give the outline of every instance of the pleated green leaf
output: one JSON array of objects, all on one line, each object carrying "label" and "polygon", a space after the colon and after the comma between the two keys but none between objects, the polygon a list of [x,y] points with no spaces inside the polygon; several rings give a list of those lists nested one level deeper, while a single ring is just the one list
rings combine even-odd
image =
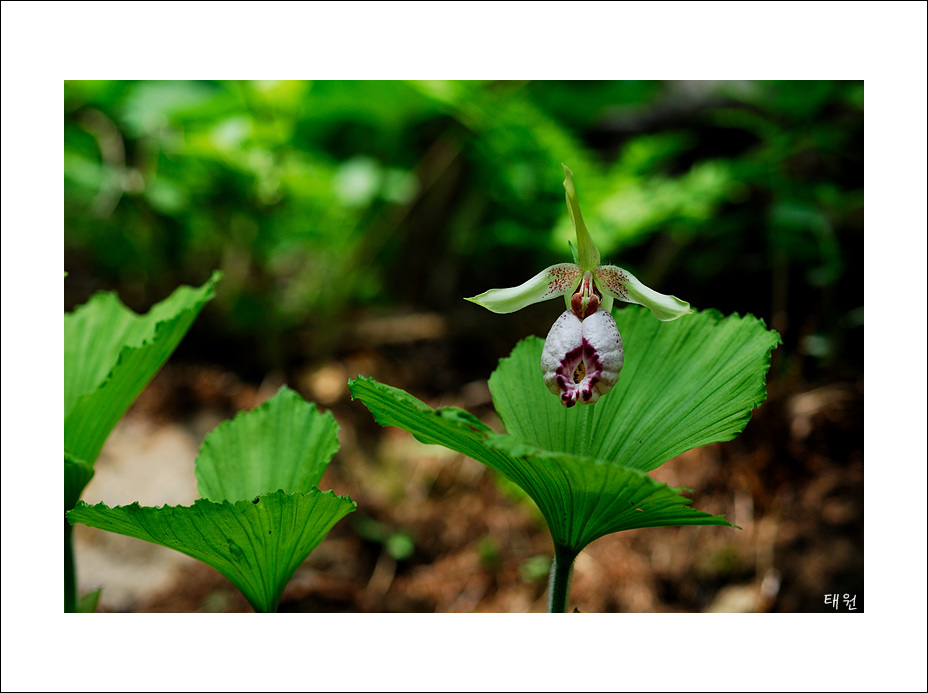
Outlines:
[{"label": "pleated green leaf", "polygon": [[724,518],[707,514],[688,507],[691,500],[679,495],[679,491],[652,479],[642,471],[591,458],[547,451],[509,436],[497,434],[475,417],[457,408],[432,409],[406,392],[377,382],[370,378],[360,377],[348,382],[353,397],[361,400],[381,425],[394,425],[410,432],[422,443],[442,445],[466,455],[498,471],[522,488],[536,503],[546,520],[555,543],[578,551],[598,537],[621,530],[668,525],[729,525]]},{"label": "pleated green leaf", "polygon": [[79,599],[76,610],[79,613],[95,613],[100,597],[102,593],[102,589],[98,589],[90,592],[84,595]]},{"label": "pleated green leaf", "polygon": [[236,501],[279,490],[306,493],[319,484],[328,463],[338,449],[338,426],[331,412],[323,413],[291,389],[283,387],[278,394],[254,410],[238,414],[234,420],[222,423],[207,436],[200,450],[196,464],[196,474],[200,496],[215,501]]},{"label": "pleated green leaf", "polygon": [[766,377],[771,351],[780,341],[780,336],[751,315],[722,317],[717,311],[701,311],[670,322],[660,322],[644,308],[629,307],[613,312],[625,348],[625,364],[615,388],[593,405],[578,405],[567,410],[543,385],[540,364],[543,341],[535,336],[522,341],[500,364],[489,380],[494,404],[509,434],[545,450],[580,455],[585,434],[583,419],[593,407],[586,455],[648,472],[684,451],[710,443],[730,440],[745,428],[753,409],[766,399]]},{"label": "pleated green leaf", "polygon": [[597,538],[615,532],[646,527],[700,525],[732,526],[724,517],[711,515],[690,507],[691,500],[681,495],[686,489],[674,488],[653,479],[644,472],[600,460],[544,451],[526,445],[509,436],[494,434],[486,441],[489,446],[506,452],[516,462],[504,473],[528,493],[538,504],[550,528],[555,544],[578,551]]},{"label": "pleated green leaf", "polygon": [[87,463],[65,452],[64,457],[64,509],[67,510],[74,507],[84,489],[94,474],[93,468]]},{"label": "pleated green leaf", "polygon": [[339,520],[355,509],[356,505],[350,498],[337,496],[331,491],[322,492],[314,488],[305,493],[290,493],[279,491],[232,503],[199,499],[191,506],[140,507],[138,503],[111,508],[102,503],[92,506],[82,501],[66,515],[71,523],[80,523],[159,544],[177,550],[207,563],[224,575],[242,592],[257,612],[275,611],[285,586],[297,568]]},{"label": "pleated green leaf", "polygon": [[109,434],[131,404],[175,349],[204,305],[212,298],[221,273],[217,272],[200,288],[180,287],[170,297],[155,305],[146,315],[138,315],[123,305],[114,293],[101,292],[92,297],[88,303],[65,315],[64,336],[64,378],[65,450],[92,466]]}]

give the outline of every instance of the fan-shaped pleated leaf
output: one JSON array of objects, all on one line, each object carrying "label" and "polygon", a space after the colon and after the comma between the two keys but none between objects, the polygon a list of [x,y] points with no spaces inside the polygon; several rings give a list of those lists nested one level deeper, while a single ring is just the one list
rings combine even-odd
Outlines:
[{"label": "fan-shaped pleated leaf", "polygon": [[183,552],[214,567],[240,589],[256,611],[268,612],[275,610],[286,585],[296,569],[339,520],[355,509],[356,504],[348,498],[337,496],[331,491],[312,489],[306,493],[288,493],[280,491],[233,503],[199,499],[191,506],[140,507],[138,503],[111,508],[102,503],[92,506],[81,501],[67,515],[69,521],[145,540]]},{"label": "fan-shaped pleated leaf", "polygon": [[725,519],[688,508],[690,501],[665,484],[655,481],[642,471],[590,458],[546,451],[509,436],[497,434],[469,413],[455,408],[432,409],[408,393],[362,376],[349,382],[352,396],[361,400],[381,425],[394,425],[410,432],[422,443],[442,445],[466,455],[500,472],[523,489],[536,503],[547,521],[555,543],[578,551],[598,537],[620,530],[667,525],[729,525]]},{"label": "fan-shaped pleated leaf", "polygon": [[125,307],[114,293],[97,293],[88,303],[65,315],[64,336],[64,372],[65,450],[92,465],[109,434],[131,404],[175,349],[204,305],[212,298],[221,274],[217,272],[200,288],[180,287],[170,297],[155,305],[146,315],[139,315]]},{"label": "fan-shaped pleated leaf", "polygon": [[[659,322],[646,309],[632,306],[613,313],[624,342],[625,364],[615,388],[593,405],[586,455],[648,472],[690,448],[734,438],[747,425],[752,410],[766,399],[765,381],[772,349],[780,342],[779,335],[752,316],[722,316],[716,311],[698,312],[671,322]],[[501,360],[489,381],[495,407],[509,434],[548,451],[581,455],[584,436],[583,417],[589,415],[587,404],[566,409],[543,383],[540,365],[543,340],[533,336],[520,342],[509,357]]]},{"label": "fan-shaped pleated leaf", "polygon": [[283,387],[278,394],[254,410],[241,413],[233,420],[221,424],[205,438],[196,462],[196,474],[200,496],[215,501],[236,501],[279,490],[305,493],[319,484],[328,463],[338,449],[338,426],[330,411],[324,414],[291,389]]}]

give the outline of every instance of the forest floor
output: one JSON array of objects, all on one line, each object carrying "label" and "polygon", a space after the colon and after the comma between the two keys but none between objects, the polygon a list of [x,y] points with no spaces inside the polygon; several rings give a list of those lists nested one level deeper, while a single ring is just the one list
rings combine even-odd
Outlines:
[{"label": "forest floor", "polygon": [[[856,612],[863,611],[863,383],[834,383],[781,392],[774,383],[744,432],[733,441],[694,449],[666,463],[651,475],[667,483],[692,489],[693,508],[724,516],[742,529],[715,527],[652,528],[609,535],[591,543],[576,560],[569,607],[582,612],[800,612],[849,611],[848,604],[825,605],[824,595],[855,597]],[[359,509],[338,523],[290,580],[279,607],[283,612],[544,612],[552,542],[539,512],[516,487],[485,466],[441,447],[421,445],[403,430],[378,427],[362,403],[350,400],[346,380],[362,372],[401,388],[409,384],[382,376],[383,365],[368,354],[313,368],[290,385],[337,417],[341,446],[319,486],[356,500]],[[222,421],[269,398],[284,383],[270,378],[257,388],[216,367],[169,363],[146,389],[114,431],[96,464],[96,475],[81,498],[89,503],[160,505],[191,504],[197,497],[193,463],[204,436]],[[98,610],[126,612],[251,612],[244,598],[224,576],[194,559],[156,545],[78,525],[75,532],[79,593],[103,588]],[[485,381],[476,381],[436,398],[409,389],[432,406],[462,406],[500,431]]]}]

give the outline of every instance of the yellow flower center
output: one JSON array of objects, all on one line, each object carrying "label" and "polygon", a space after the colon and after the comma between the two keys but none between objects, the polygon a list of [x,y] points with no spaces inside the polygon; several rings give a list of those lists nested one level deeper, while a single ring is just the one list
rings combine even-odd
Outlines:
[{"label": "yellow flower center", "polygon": [[580,384],[586,376],[586,369],[584,361],[581,358],[581,360],[574,371],[572,376],[574,384]]}]

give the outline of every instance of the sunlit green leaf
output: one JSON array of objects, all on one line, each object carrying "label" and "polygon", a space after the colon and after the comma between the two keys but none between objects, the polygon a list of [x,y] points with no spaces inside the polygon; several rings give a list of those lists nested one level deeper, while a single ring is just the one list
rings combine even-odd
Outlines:
[{"label": "sunlit green leaf", "polygon": [[691,500],[679,494],[685,489],[674,488],[653,479],[644,472],[604,461],[560,453],[553,453],[528,446],[511,437],[494,434],[488,438],[487,445],[509,454],[512,462],[507,469],[497,468],[520,486],[539,506],[550,528],[555,544],[579,550],[597,538],[619,531],[648,527],[698,525],[731,525],[723,517],[710,515],[689,507]]},{"label": "sunlit green leaf", "polygon": [[221,273],[217,272],[200,288],[181,287],[165,300],[157,304],[145,315],[139,315],[125,307],[114,293],[97,293],[88,303],[65,315],[64,336],[64,378],[65,450],[92,466],[109,434],[131,404],[175,349],[204,305],[212,298]]},{"label": "sunlit green leaf", "polygon": [[133,505],[110,508],[101,503],[93,507],[81,502],[68,516],[68,520],[150,541],[185,553],[210,564],[231,580],[258,611],[274,611],[289,577],[337,521],[356,508],[351,499],[315,489],[338,446],[337,425],[331,413],[323,414],[294,391],[284,387],[278,394],[260,406],[218,426],[205,440],[195,464],[199,490],[206,497],[187,507],[150,508]]},{"label": "sunlit green leaf", "polygon": [[97,589],[82,596],[79,601],[76,610],[79,613],[95,613],[102,591],[102,589]]},{"label": "sunlit green leaf", "polygon": [[355,509],[355,503],[346,497],[313,489],[306,493],[274,492],[234,503],[198,500],[191,506],[140,507],[138,503],[110,508],[102,503],[92,506],[81,501],[68,514],[69,521],[145,540],[183,552],[214,567],[240,589],[256,611],[268,612],[275,610],[286,585],[296,569],[339,520]]},{"label": "sunlit green leaf", "polygon": [[509,433],[546,451],[594,457],[648,472],[684,451],[709,443],[731,440],[748,424],[752,410],[766,399],[766,377],[772,349],[780,342],[779,335],[752,316],[723,318],[717,311],[701,311],[670,322],[659,322],[644,309],[632,306],[613,312],[625,349],[625,364],[615,388],[594,405],[588,432],[584,427],[584,418],[590,414],[586,405],[567,409],[543,384],[540,365],[543,340],[533,337],[522,341],[508,358],[502,359],[489,382],[495,406]]},{"label": "sunlit green leaf", "polygon": [[688,508],[689,500],[679,495],[676,490],[652,479],[643,472],[595,459],[545,451],[508,436],[493,433],[487,426],[465,411],[454,408],[433,409],[405,392],[363,376],[348,382],[352,395],[361,400],[381,425],[394,425],[410,432],[422,443],[443,445],[477,460],[498,471],[518,485],[535,501],[547,521],[555,543],[579,550],[600,536],[621,530],[655,526],[708,524],[729,525],[724,519]]},{"label": "sunlit green leaf", "polygon": [[94,471],[91,465],[65,452],[64,457],[64,506],[65,510],[73,508],[87,484],[94,475]]},{"label": "sunlit green leaf", "polygon": [[239,414],[234,420],[222,423],[205,438],[196,462],[196,474],[200,496],[215,501],[235,501],[278,490],[306,493],[319,484],[328,462],[338,450],[337,425],[331,412],[322,413],[291,389],[284,387],[279,393],[256,409]]}]

